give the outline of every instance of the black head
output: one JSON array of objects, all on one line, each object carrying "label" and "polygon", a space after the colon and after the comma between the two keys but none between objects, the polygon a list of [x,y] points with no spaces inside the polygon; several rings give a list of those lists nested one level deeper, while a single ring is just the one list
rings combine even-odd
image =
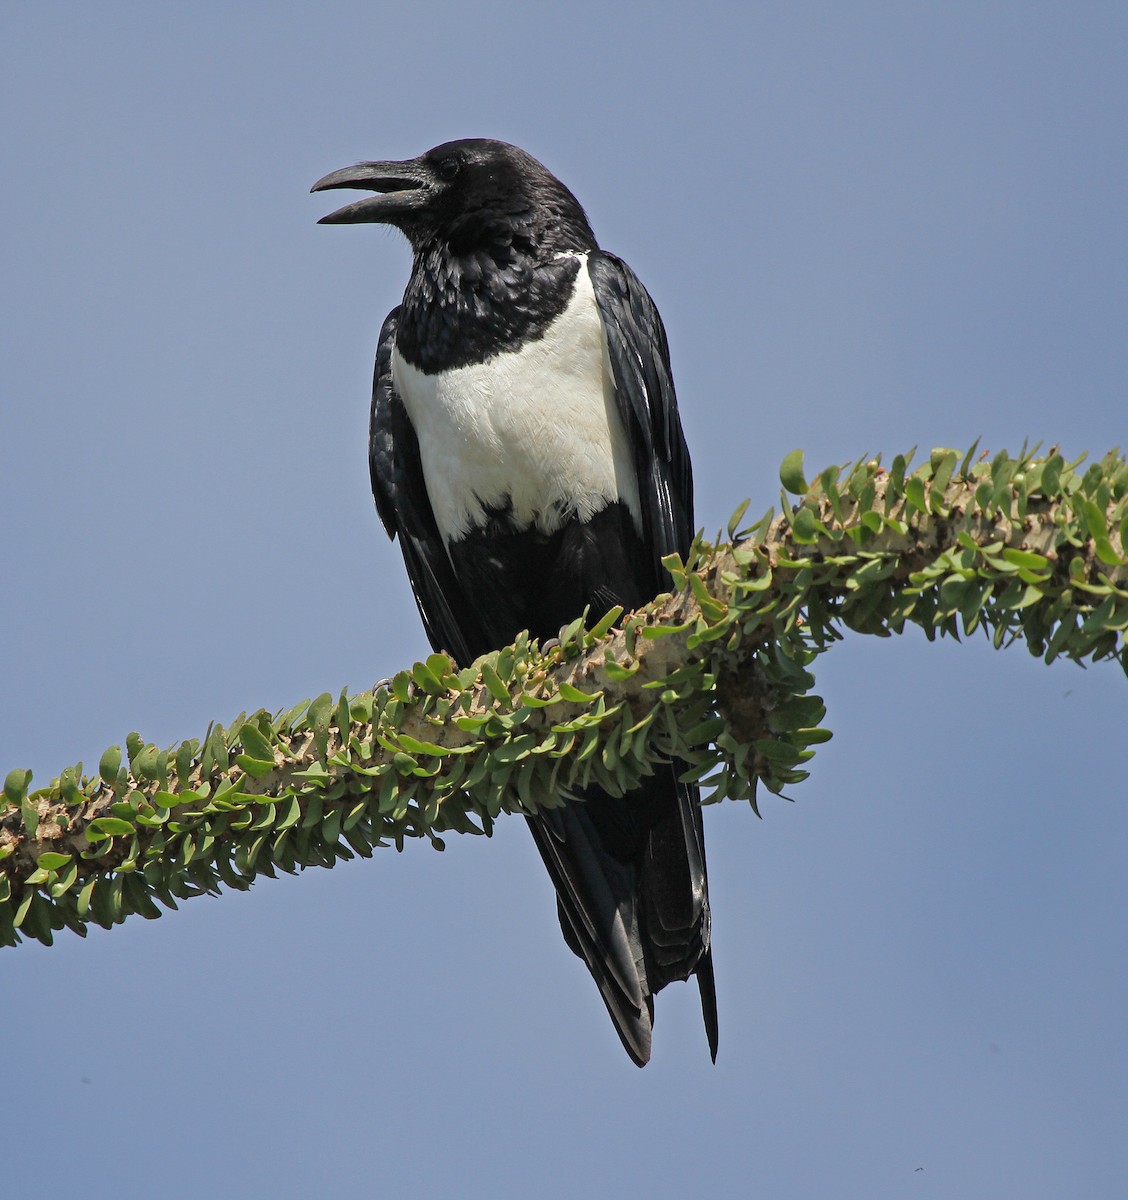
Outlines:
[{"label": "black head", "polygon": [[501,240],[525,239],[544,251],[592,249],[596,242],[582,208],[572,193],[539,162],[515,146],[489,139],[466,139],[443,144],[412,160],[367,162],[331,173],[313,185],[312,192],[344,188],[359,189],[378,193],[338,209],[320,220],[322,224],[383,223],[402,229],[416,250],[439,239],[456,255]]}]

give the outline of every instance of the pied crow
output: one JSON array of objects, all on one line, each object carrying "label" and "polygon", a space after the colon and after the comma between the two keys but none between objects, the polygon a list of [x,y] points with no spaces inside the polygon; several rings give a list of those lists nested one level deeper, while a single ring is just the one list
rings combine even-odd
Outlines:
[{"label": "pied crow", "polygon": [[[649,295],[626,263],[599,248],[584,211],[572,193],[540,163],[515,146],[484,138],[448,142],[410,160],[366,162],[325,175],[311,190],[356,189],[374,193],[321,218],[325,224],[384,223],[400,229],[410,241],[414,263],[402,302],[384,321],[376,354],[368,456],[376,507],[390,537],[398,538],[430,643],[463,665],[512,642],[521,630],[546,640],[589,608],[596,619],[618,604],[631,611],[670,586],[662,556],[688,552],[693,531],[691,466],[676,406],[665,328]],[[701,810],[697,787],[678,781],[679,766],[672,763],[620,799],[591,787],[527,819],[555,888],[565,941],[590,969],[629,1056],[641,1067],[650,1058],[654,995],[669,982],[697,975],[711,1057],[715,1060],[718,1036]]]}]

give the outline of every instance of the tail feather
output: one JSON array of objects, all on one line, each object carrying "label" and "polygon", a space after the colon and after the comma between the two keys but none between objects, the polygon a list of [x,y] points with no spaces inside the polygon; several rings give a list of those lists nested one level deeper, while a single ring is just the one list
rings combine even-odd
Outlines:
[{"label": "tail feather", "polygon": [[704,1023],[712,1062],[716,1062],[719,1037],[719,1031],[716,994],[711,949],[706,949],[695,969],[700,996]]},{"label": "tail feather", "polygon": [[640,1067],[650,1059],[654,995],[670,982],[697,975],[710,1051],[715,1061],[718,1034],[716,1001],[710,952],[710,923],[700,807],[696,787],[678,782],[675,767],[647,780],[638,791],[620,799],[590,788],[562,808],[544,810],[527,820],[557,893],[559,916],[566,943],[588,966],[628,1055]]},{"label": "tail feather", "polygon": [[549,810],[527,820],[556,889],[560,922],[568,946],[587,963],[626,1051],[637,1065],[643,1066],[650,1058],[653,1007],[647,982],[636,913],[631,902],[634,870],[603,853],[579,805],[570,805],[564,809]]}]

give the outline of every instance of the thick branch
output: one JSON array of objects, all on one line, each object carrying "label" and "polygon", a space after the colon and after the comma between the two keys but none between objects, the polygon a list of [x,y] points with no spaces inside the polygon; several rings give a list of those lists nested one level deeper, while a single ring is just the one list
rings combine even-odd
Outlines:
[{"label": "thick branch", "polygon": [[802,765],[829,734],[818,727],[824,711],[807,668],[816,654],[841,636],[840,626],[887,636],[912,621],[932,635],[986,628],[998,644],[1022,637],[1039,656],[1127,660],[1123,633],[1128,624],[1128,463],[1110,456],[1081,474],[1056,455],[958,464],[956,451],[938,451],[911,475],[899,456],[887,472],[874,461],[826,470],[808,487],[796,455],[786,461],[780,476],[800,502],[715,546],[697,545],[687,564],[670,563],[676,589],[614,627],[615,613],[588,631],[578,621],[545,651],[525,639],[459,673],[439,654],[375,691],[335,701],[327,695],[273,717],[263,711],[168,750],[127,738],[127,766],[119,748],[110,748],[91,778],[72,768],[39,792],[28,792],[28,772],[10,772],[0,815],[0,944],[29,934],[47,942],[64,925],[82,933],[90,920],[109,926],[133,912],[152,917],[181,898],[226,885],[244,889],[256,875],[322,865],[410,837],[428,837],[440,849],[445,831],[486,833],[499,813],[561,804],[567,792],[595,781],[609,790],[627,790],[660,762],[681,759],[714,789],[712,798],[753,797],[757,779],[775,792],[806,777]]}]

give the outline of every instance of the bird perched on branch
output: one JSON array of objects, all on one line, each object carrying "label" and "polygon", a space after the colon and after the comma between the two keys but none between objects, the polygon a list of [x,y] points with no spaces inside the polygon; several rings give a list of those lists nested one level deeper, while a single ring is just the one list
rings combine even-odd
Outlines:
[{"label": "bird perched on branch", "polygon": [[[462,665],[511,643],[522,630],[546,640],[589,608],[596,618],[617,605],[633,610],[669,587],[662,556],[689,550],[693,530],[691,465],[679,420],[664,328],[649,294],[626,264],[599,248],[582,207],[566,186],[523,150],[489,139],[447,142],[412,160],[365,162],[324,176],[311,190],[356,189],[373,193],[322,218],[326,224],[384,223],[399,228],[412,244],[413,266],[402,302],[384,321],[376,354],[368,458],[376,507],[390,537],[398,538],[429,640]],[[587,787],[560,808],[542,810],[527,820],[556,890],[564,940],[589,967],[629,1057],[641,1067],[650,1058],[654,995],[670,981],[697,977],[711,1055],[715,1058],[718,1037],[702,822],[697,788],[680,781],[673,763],[621,798]]]}]

